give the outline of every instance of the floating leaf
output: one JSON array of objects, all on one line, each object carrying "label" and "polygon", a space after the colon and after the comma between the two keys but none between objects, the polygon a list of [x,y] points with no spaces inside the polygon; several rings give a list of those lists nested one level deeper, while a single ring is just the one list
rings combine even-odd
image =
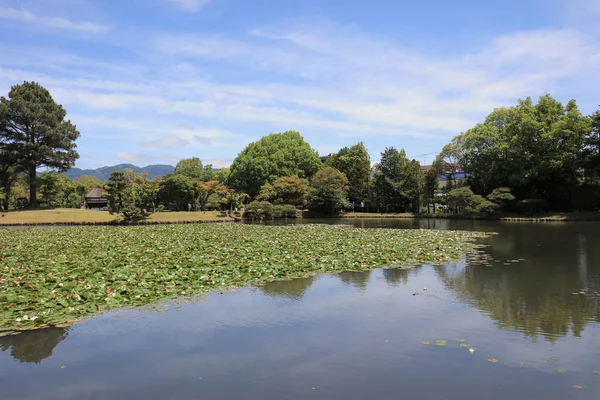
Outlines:
[{"label": "floating leaf", "polygon": [[445,340],[437,340],[435,343],[436,346],[438,346],[442,347],[447,345],[447,341]]},{"label": "floating leaf", "polygon": [[556,371],[560,373],[565,373],[568,371],[565,369],[561,368],[557,368]]},{"label": "floating leaf", "polygon": [[493,363],[498,363],[499,361],[498,359],[492,358],[488,358],[488,362]]},{"label": "floating leaf", "polygon": [[429,341],[422,341],[421,344],[425,345],[429,345],[432,343]]},{"label": "floating leaf", "polygon": [[322,273],[364,270],[385,267],[412,266],[427,263],[436,264],[452,262],[480,247],[473,240],[487,234],[463,231],[368,229],[322,225],[268,226],[237,224],[213,225],[169,225],[113,227],[108,226],[37,229],[0,230],[0,320],[0,331],[12,331],[67,324],[85,317],[116,309],[150,305],[162,300],[222,291],[229,288],[246,286]]},{"label": "floating leaf", "polygon": [[467,341],[464,339],[455,339],[455,342],[461,343],[465,343]]},{"label": "floating leaf", "polygon": [[576,385],[571,386],[575,389],[581,390],[582,388],[583,390],[583,386],[577,385]]},{"label": "floating leaf", "polygon": [[471,345],[466,343],[462,343],[461,342],[460,347],[464,348],[468,348],[472,346]]},{"label": "floating leaf", "polygon": [[559,361],[559,359],[560,358],[556,357],[553,356],[549,358],[548,361],[548,362],[553,363]]}]

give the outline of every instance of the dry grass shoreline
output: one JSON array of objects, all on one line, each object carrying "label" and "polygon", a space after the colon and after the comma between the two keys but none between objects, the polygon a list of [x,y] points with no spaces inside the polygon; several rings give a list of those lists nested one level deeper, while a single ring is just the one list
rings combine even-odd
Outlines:
[{"label": "dry grass shoreline", "polygon": [[[5,226],[25,226],[48,225],[112,225],[119,224],[122,220],[115,215],[111,215],[108,211],[98,211],[79,209],[50,209],[46,210],[34,210],[1,212],[0,221],[0,227]],[[212,223],[231,222],[236,220],[228,216],[222,217],[215,211],[208,211],[206,212],[163,212],[152,214],[147,220],[140,223],[148,225],[159,224]]]}]

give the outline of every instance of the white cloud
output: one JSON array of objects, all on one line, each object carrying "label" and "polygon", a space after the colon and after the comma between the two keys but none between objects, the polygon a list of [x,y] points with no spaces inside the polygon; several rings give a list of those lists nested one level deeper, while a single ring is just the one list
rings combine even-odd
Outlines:
[{"label": "white cloud", "polygon": [[[121,41],[122,48],[131,50],[131,57],[121,62],[91,59],[59,49],[43,52],[43,65],[36,58],[38,47],[0,45],[0,53],[11,55],[0,60],[0,90],[25,79],[38,81],[49,89],[57,101],[64,104],[85,138],[120,138],[142,145],[149,153],[142,156],[162,160],[164,155],[153,153],[161,148],[175,148],[184,156],[197,151],[202,158],[230,159],[249,142],[265,134],[291,129],[299,130],[316,149],[331,149],[350,144],[358,138],[366,142],[376,159],[371,143],[381,135],[380,143],[399,148],[420,141],[419,149],[407,149],[409,154],[435,152],[455,135],[479,122],[495,107],[514,104],[517,98],[540,95],[547,91],[565,101],[573,97],[589,107],[596,107],[597,98],[579,98],[578,94],[600,90],[597,81],[583,78],[600,68],[600,46],[593,36],[576,29],[552,29],[515,32],[493,38],[479,48],[471,48],[448,55],[435,55],[367,34],[356,29],[319,20],[303,20],[257,30],[237,36],[204,36],[193,34],[149,33],[146,43]],[[148,161],[134,151],[121,157]]]},{"label": "white cloud", "polygon": [[174,4],[180,8],[186,11],[193,12],[198,12],[210,2],[210,0],[168,0],[169,2]]},{"label": "white cloud", "polygon": [[163,148],[182,147],[190,144],[189,141],[176,136],[168,136],[158,139],[145,141],[141,143],[142,146],[148,148]]},{"label": "white cloud", "polygon": [[86,21],[72,21],[66,18],[60,17],[52,17],[44,15],[35,14],[29,11],[22,9],[9,8],[5,7],[0,7],[0,19],[18,21],[28,23],[47,28],[76,31],[96,34],[103,33],[109,30],[109,26]]}]

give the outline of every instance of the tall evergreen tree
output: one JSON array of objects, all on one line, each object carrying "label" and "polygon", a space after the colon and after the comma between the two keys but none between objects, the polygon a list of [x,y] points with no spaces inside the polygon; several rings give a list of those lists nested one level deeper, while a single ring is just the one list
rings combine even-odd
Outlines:
[{"label": "tall evergreen tree", "polygon": [[15,165],[19,171],[26,173],[29,179],[30,201],[30,206],[35,207],[37,203],[37,168],[44,167],[64,171],[73,166],[75,161],[78,157],[75,141],[80,135],[75,126],[69,120],[65,120],[66,112],[64,108],[55,102],[48,90],[35,82],[26,82],[22,84],[13,86],[8,94],[8,98],[0,97],[0,142],[4,150],[16,155]]}]

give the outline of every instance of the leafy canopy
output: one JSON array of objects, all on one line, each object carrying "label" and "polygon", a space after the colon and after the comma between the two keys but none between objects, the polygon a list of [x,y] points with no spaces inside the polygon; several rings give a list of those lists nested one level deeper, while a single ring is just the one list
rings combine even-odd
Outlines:
[{"label": "leafy canopy", "polygon": [[244,149],[232,163],[227,185],[247,193],[253,197],[258,195],[262,186],[267,182],[272,183],[279,177],[297,176],[302,179],[312,177],[321,166],[321,162],[316,151],[312,149],[299,133],[295,131],[288,131],[283,133],[271,134],[262,138],[258,141],[250,144]]},{"label": "leafy canopy", "polygon": [[332,167],[324,166],[316,173],[312,179],[308,197],[308,207],[311,213],[323,215],[338,215],[342,209],[348,205],[348,200],[347,196],[348,190],[348,179],[342,172]]},{"label": "leafy canopy", "polygon": [[353,146],[340,149],[339,152],[328,157],[325,164],[337,169],[346,175],[349,181],[349,190],[348,197],[351,202],[359,203],[367,199],[368,194],[371,170],[371,163],[369,154],[362,141]]}]

